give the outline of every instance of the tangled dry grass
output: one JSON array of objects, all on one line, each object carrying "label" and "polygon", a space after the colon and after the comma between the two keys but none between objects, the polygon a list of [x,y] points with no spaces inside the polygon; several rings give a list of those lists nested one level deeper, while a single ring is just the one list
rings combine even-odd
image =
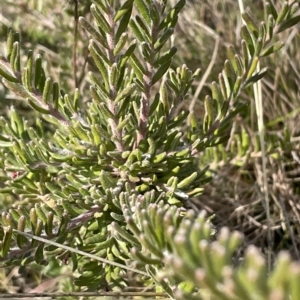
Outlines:
[{"label": "tangled dry grass", "polygon": [[[281,36],[286,42],[282,51],[263,61],[263,65],[268,66],[269,71],[263,81],[264,120],[266,125],[265,134],[265,141],[268,149],[266,157],[267,163],[267,172],[270,207],[272,242],[271,248],[273,257],[280,251],[285,250],[290,252],[295,259],[299,259],[300,203],[299,187],[300,177],[299,141],[300,73],[300,54],[298,50],[300,40],[299,26]],[[240,95],[241,101],[250,101],[249,113],[237,119],[231,132],[232,138],[228,144],[221,150],[215,149],[215,155],[222,156],[221,151],[227,152],[226,160],[218,159],[214,166],[214,180],[206,185],[204,194],[200,198],[195,200],[198,206],[215,215],[214,221],[217,227],[227,226],[232,230],[237,230],[243,233],[245,237],[245,247],[252,243],[267,252],[267,227],[266,208],[264,201],[264,190],[261,152],[256,150],[258,129],[253,94],[249,90]],[[226,58],[226,46],[232,44],[239,53],[240,38],[239,34],[241,23],[237,1],[217,1],[188,2],[187,7],[179,23],[177,36],[180,47],[179,56],[180,62],[187,62],[192,66],[201,66],[205,79],[195,83],[195,93],[191,101],[194,108],[202,115],[204,96],[210,91],[210,82],[216,79]],[[250,11],[257,21],[261,20],[264,6],[264,1],[256,1],[254,6],[252,1],[244,1],[246,10]],[[238,152],[237,138],[243,130],[247,132],[250,142],[246,153],[240,157]],[[276,5],[280,8],[280,1],[276,1]]]}]

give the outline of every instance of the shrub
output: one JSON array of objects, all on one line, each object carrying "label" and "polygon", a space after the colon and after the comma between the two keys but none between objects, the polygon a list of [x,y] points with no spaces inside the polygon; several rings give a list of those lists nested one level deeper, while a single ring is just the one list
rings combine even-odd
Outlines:
[{"label": "shrub", "polygon": [[23,99],[40,116],[30,122],[12,107],[7,117],[0,118],[1,173],[1,194],[17,195],[17,202],[7,211],[2,212],[0,232],[1,266],[37,264],[44,265],[55,259],[72,263],[75,286],[90,290],[119,291],[129,286],[156,287],[156,291],[163,290],[172,299],[298,299],[300,267],[284,253],[279,255],[272,271],[268,269],[262,254],[252,245],[247,250],[242,263],[235,264],[236,252],[242,240],[241,234],[223,228],[216,233],[209,218],[197,210],[191,200],[202,193],[204,184],[211,179],[208,165],[199,164],[199,156],[209,149],[228,141],[235,116],[246,114],[249,103],[238,98],[242,91],[249,88],[265,75],[266,69],[258,69],[259,60],[279,50],[285,44],[276,38],[279,33],[297,24],[300,19],[296,4],[284,3],[281,11],[277,12],[271,1],[267,3],[267,19],[258,25],[247,12],[242,14],[245,24],[241,29],[241,54],[236,54],[233,47],[228,47],[224,68],[217,81],[211,84],[212,93],[203,99],[205,110],[202,119],[192,110],[178,110],[178,106],[188,99],[193,80],[199,75],[199,70],[193,72],[185,66],[174,68],[171,61],[178,49],[169,43],[185,1],[181,0],[171,8],[166,2],[142,0],[128,0],[124,2],[95,0],[91,7],[95,27],[82,16],[78,21],[91,38],[88,49],[94,63],[94,70],[89,72],[90,94],[88,103],[84,102],[78,88],[67,94],[60,89],[59,83],[46,75],[42,57],[29,51],[25,67],[21,67],[19,35],[9,30],[6,53],[0,60],[0,72],[4,86]]}]

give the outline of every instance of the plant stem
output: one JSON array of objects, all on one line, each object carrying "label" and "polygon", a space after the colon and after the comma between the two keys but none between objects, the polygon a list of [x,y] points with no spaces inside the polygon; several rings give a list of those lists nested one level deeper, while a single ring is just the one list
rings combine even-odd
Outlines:
[{"label": "plant stem", "polygon": [[[107,42],[108,46],[107,53],[110,64],[109,69],[108,67],[109,78],[111,78],[112,67],[116,60],[114,53],[113,53],[115,45],[115,29],[114,14],[114,10],[113,6],[109,6],[108,10],[108,14],[106,14],[106,18],[111,30],[107,35]],[[115,143],[117,148],[120,152],[124,152],[124,147],[122,141],[122,131],[117,129],[118,123],[117,117],[113,119],[109,119],[108,121],[111,128],[112,132],[116,139]],[[114,101],[116,97],[117,93],[117,86],[111,82],[109,82],[109,88],[110,100],[108,104],[108,108],[112,113],[115,117],[117,114],[117,106]]]}]

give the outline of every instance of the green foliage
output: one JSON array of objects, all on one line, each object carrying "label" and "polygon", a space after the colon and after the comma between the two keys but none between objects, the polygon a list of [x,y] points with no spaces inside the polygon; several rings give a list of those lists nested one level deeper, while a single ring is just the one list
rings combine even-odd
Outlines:
[{"label": "green foliage", "polygon": [[[186,2],[181,0],[173,8],[161,1],[129,0],[124,2],[95,0],[90,9],[96,26],[81,16],[78,21],[91,38],[87,46],[96,70],[89,73],[90,101],[86,104],[78,88],[65,95],[57,82],[47,75],[40,56],[29,51],[25,66],[21,62],[19,35],[10,30],[8,34],[6,54],[0,58],[0,72],[4,86],[23,99],[39,116],[31,124],[12,107],[7,116],[0,119],[0,164],[1,174],[0,193],[18,196],[18,201],[7,211],[2,213],[0,221],[0,266],[44,264],[53,257],[63,261],[70,260],[76,276],[74,285],[92,290],[121,290],[136,281],[140,286],[158,285],[173,299],[273,299],[297,299],[299,267],[284,254],[278,257],[274,270],[267,276],[264,259],[254,247],[249,248],[241,264],[233,267],[233,259],[242,239],[240,234],[223,229],[216,237],[209,219],[190,210],[191,199],[202,194],[204,183],[210,180],[208,166],[202,165],[199,169],[199,156],[228,141],[235,117],[246,112],[250,103],[239,99],[240,93],[265,76],[266,68],[255,74],[258,61],[282,48],[283,42],[275,40],[277,34],[297,24],[299,19],[293,4],[285,3],[278,14],[270,2],[267,6],[269,11],[267,20],[257,25],[247,12],[243,14],[245,24],[241,29],[241,54],[236,53],[233,47],[228,47],[227,59],[217,81],[212,83],[212,93],[204,98],[205,113],[202,120],[192,111],[176,109],[188,99],[193,80],[199,75],[199,71],[193,72],[185,66],[172,68],[172,60],[177,50],[170,42],[180,13]],[[241,157],[247,153],[247,134],[245,132],[238,144]],[[132,271],[132,264],[137,271],[134,279],[127,274]],[[52,124],[54,131],[45,130],[46,122]]]}]

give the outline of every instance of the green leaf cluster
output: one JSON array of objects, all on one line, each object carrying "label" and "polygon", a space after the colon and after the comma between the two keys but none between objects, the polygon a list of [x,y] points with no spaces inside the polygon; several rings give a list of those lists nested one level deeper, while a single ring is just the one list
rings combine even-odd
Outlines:
[{"label": "green leaf cluster", "polygon": [[[297,290],[295,283],[299,275],[299,267],[283,256],[278,258],[278,266],[267,279],[263,260],[252,247],[248,250],[243,264],[235,268],[231,264],[241,239],[238,234],[222,230],[214,242],[212,226],[202,214],[196,214],[190,210],[190,200],[202,193],[204,183],[210,180],[207,165],[199,165],[199,156],[210,148],[227,142],[235,116],[246,111],[249,103],[239,100],[240,92],[265,76],[266,68],[255,74],[258,61],[280,49],[284,43],[275,40],[276,34],[295,25],[300,20],[292,4],[284,3],[282,11],[277,13],[271,3],[267,4],[270,14],[266,21],[257,25],[246,12],[243,16],[245,23],[241,30],[242,54],[237,54],[233,47],[228,47],[227,58],[218,81],[212,83],[212,93],[204,98],[205,110],[204,116],[197,116],[194,111],[177,111],[177,107],[188,99],[191,86],[199,71],[193,73],[185,66],[172,68],[172,59],[178,50],[169,44],[180,13],[186,1],[181,0],[172,8],[165,1],[129,0],[121,2],[95,0],[90,9],[95,25],[82,17],[78,20],[90,38],[88,48],[97,70],[89,73],[90,101],[85,105],[78,89],[66,94],[60,90],[59,83],[46,75],[41,56],[35,56],[30,50],[24,67],[21,63],[19,35],[9,31],[5,56],[0,56],[0,73],[4,85],[24,100],[40,117],[34,120],[34,127],[12,107],[7,117],[0,118],[0,163],[1,175],[0,192],[17,196],[17,203],[0,217],[0,262],[2,266],[25,265],[32,263],[45,264],[51,256],[61,260],[71,260],[77,286],[100,290],[103,285],[112,290],[119,290],[131,284],[125,271],[134,263],[151,281],[143,281],[140,274],[134,279],[144,285],[157,283],[173,298],[199,299],[205,291],[216,299],[254,299],[253,289],[257,299],[266,299],[274,293],[295,297]],[[62,247],[68,246],[118,264],[100,263]],[[28,237],[19,233],[25,233],[61,244],[61,248]],[[285,279],[277,272],[290,270],[293,275]],[[46,122],[53,124],[54,133],[44,131]],[[246,149],[247,136],[242,136],[241,145]]]}]

